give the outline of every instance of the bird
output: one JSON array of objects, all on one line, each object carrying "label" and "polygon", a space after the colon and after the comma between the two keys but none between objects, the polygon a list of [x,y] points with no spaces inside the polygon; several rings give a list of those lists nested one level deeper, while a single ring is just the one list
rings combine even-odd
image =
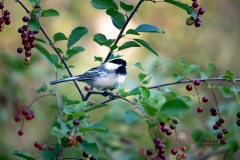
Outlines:
[{"label": "bird", "polygon": [[86,83],[90,86],[99,89],[97,90],[102,90],[106,91],[107,90],[111,90],[115,89],[117,84],[121,85],[124,81],[127,75],[127,70],[126,68],[127,64],[125,60],[118,58],[104,63],[99,66],[92,68],[84,73],[80,75],[72,77],[56,80],[50,82],[50,85],[54,85],[55,84],[64,82],[69,81],[78,81]]}]

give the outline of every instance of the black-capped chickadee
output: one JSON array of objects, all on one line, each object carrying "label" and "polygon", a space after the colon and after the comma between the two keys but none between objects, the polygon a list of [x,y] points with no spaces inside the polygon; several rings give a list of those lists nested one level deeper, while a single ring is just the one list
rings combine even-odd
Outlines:
[{"label": "black-capped chickadee", "polygon": [[61,79],[59,80],[51,81],[50,84],[51,85],[58,83],[69,81],[77,80],[78,81],[84,82],[91,86],[100,90],[103,90],[112,89],[116,88],[116,84],[121,84],[123,83],[125,79],[127,74],[126,67],[126,61],[122,59],[114,59],[114,60],[106,62],[97,67],[91,69],[85,72],[84,74],[68,78]]}]

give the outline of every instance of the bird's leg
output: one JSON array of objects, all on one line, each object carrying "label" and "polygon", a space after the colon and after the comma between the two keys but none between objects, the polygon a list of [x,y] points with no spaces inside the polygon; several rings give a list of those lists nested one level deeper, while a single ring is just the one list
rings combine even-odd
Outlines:
[{"label": "bird's leg", "polygon": [[115,94],[111,92],[109,92],[106,90],[105,90],[102,95],[106,97],[106,96],[110,96],[108,97],[111,98],[111,99],[115,97]]}]

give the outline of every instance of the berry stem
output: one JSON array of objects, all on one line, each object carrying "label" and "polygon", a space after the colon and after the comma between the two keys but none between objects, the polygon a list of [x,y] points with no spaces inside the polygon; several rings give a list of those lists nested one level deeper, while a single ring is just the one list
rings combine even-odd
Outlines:
[{"label": "berry stem", "polygon": [[[62,113],[60,104],[59,100],[58,91],[58,84],[55,85],[56,88],[55,95],[57,103],[59,116],[62,120]],[[56,70],[55,74],[57,80],[58,78],[58,72]]]},{"label": "berry stem", "polygon": [[[212,89],[212,88],[207,87],[210,89],[210,90],[214,98],[216,105],[218,113],[219,118],[221,118],[220,111],[218,105],[217,99],[215,94]],[[208,84],[206,83],[205,81],[206,85]]]},{"label": "berry stem", "polygon": [[[53,137],[54,136],[50,136],[46,142],[45,141],[44,148],[46,147],[46,146]],[[35,158],[36,160],[37,158],[43,150],[40,150],[37,154]]]},{"label": "berry stem", "polygon": [[175,127],[175,132],[176,140],[177,150],[179,153],[179,145],[178,138],[177,129]]},{"label": "berry stem", "polygon": [[199,106],[201,104],[200,97],[198,90],[194,83],[195,82],[190,79],[188,79],[193,85],[196,91],[198,98],[199,102]]}]

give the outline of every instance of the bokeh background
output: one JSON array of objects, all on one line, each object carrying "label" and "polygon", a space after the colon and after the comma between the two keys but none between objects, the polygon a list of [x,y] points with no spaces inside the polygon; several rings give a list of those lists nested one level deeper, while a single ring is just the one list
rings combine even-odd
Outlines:
[{"label": "bokeh background", "polygon": [[[165,34],[147,33],[142,33],[141,38],[147,41],[159,54],[159,59],[144,48],[134,48],[115,53],[123,55],[128,64],[128,76],[123,86],[127,91],[139,85],[138,74],[144,72],[130,64],[140,62],[148,74],[153,68],[154,64],[163,62],[177,53],[181,54],[163,65],[159,70],[154,71],[150,85],[172,82],[171,75],[176,70],[180,75],[183,69],[177,62],[182,59],[186,64],[200,64],[202,71],[209,62],[214,62],[218,68],[212,77],[219,77],[228,69],[234,72],[234,77],[240,77],[239,69],[240,11],[240,0],[228,1],[224,0],[212,1],[199,0],[199,4],[207,10],[202,17],[202,25],[198,28],[186,25],[186,20],[189,16],[186,12],[179,8],[163,2],[158,3],[144,2],[126,29],[134,29],[141,24],[151,24],[156,26],[161,30],[165,31]],[[55,78],[53,68],[43,59],[41,53],[34,49],[31,58],[32,62],[27,66],[23,64],[24,55],[16,53],[16,49],[22,45],[20,36],[17,31],[23,24],[22,17],[27,15],[23,8],[17,3],[13,1],[5,1],[5,8],[11,11],[11,25],[5,26],[3,32],[0,33],[0,133],[0,160],[14,160],[19,158],[9,155],[12,150],[20,150],[34,157],[38,152],[32,144],[36,141],[44,142],[50,136],[49,132],[57,115],[56,102],[54,97],[48,97],[39,100],[31,106],[36,115],[35,119],[24,124],[25,136],[19,137],[17,133],[22,124],[14,122],[14,117],[25,107],[29,105],[33,100],[39,96],[35,91],[43,82],[47,83]],[[97,10],[92,7],[89,1],[60,1],[56,0],[42,1],[41,5],[43,9],[53,8],[60,12],[60,17],[41,18],[40,22],[51,38],[56,32],[63,32],[67,37],[76,26],[88,27],[89,32],[76,44],[84,47],[86,50],[67,62],[76,67],[71,69],[74,75],[80,74],[92,67],[100,64],[94,61],[94,56],[105,57],[108,52],[108,48],[99,45],[92,40],[95,33],[102,33],[112,39],[116,38],[119,32],[112,24],[110,17],[106,15],[105,10]],[[111,102],[108,106],[90,113],[89,123],[102,122],[108,127],[110,132],[105,136],[102,132],[95,136],[104,140],[110,139],[109,143],[117,148],[122,148],[122,151],[117,150],[112,153],[117,160],[129,160],[133,154],[138,155],[140,148],[153,148],[145,123],[142,121],[132,126],[123,125],[123,117],[124,111],[130,108],[125,102],[118,101]],[[190,134],[197,129],[204,132],[210,132],[211,126],[215,119],[210,117],[208,112],[197,114],[196,109],[198,107],[197,98],[193,96],[194,93],[185,91],[185,84],[167,87],[182,95],[187,95],[195,100],[192,111],[185,114],[179,126],[180,144],[188,146],[190,154],[196,156],[209,152],[212,147],[190,149],[195,146]],[[235,125],[236,119],[235,115],[240,109],[234,98],[226,99],[216,91],[218,100],[226,120],[230,133],[231,139],[239,143],[238,133],[240,128]],[[70,99],[80,100],[79,94],[73,85],[67,83],[59,85],[59,94],[65,94]],[[213,98],[206,86],[202,85],[198,88],[201,94],[209,97],[210,102],[203,106],[208,111],[214,104]],[[64,153],[64,157],[78,157],[81,153],[78,148],[69,148]],[[166,138],[169,146],[175,146],[174,135]],[[55,44],[61,49],[66,50],[66,42],[62,41]],[[97,102],[105,98],[93,95],[90,100]],[[123,1],[128,4],[136,5],[139,0]],[[212,82],[212,85],[228,85],[227,82]],[[209,160],[223,159],[223,155],[216,155]],[[131,144],[123,144],[121,138],[130,140]],[[31,5],[26,0],[21,1],[30,9]],[[49,46],[45,45],[50,53],[55,53]],[[192,0],[184,0],[181,2],[191,4]],[[118,45],[122,44],[129,39],[122,39]],[[37,37],[44,38],[41,32]],[[194,73],[191,78],[198,78]],[[60,76],[68,73],[63,71]],[[49,86],[53,91],[55,86]],[[234,157],[239,157],[238,151]],[[169,154],[170,159],[176,159]],[[82,88],[85,84],[79,83]],[[220,146],[213,149],[221,149]],[[117,5],[120,1],[116,0]]]}]

